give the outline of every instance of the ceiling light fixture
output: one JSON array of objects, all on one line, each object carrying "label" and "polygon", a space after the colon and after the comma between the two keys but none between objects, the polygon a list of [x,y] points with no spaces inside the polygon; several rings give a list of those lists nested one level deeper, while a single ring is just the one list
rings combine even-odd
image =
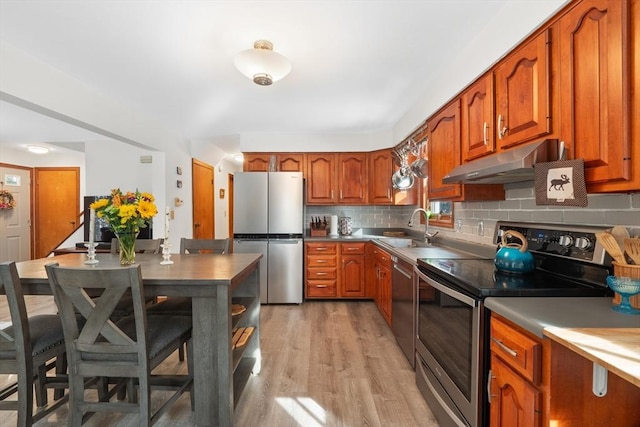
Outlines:
[{"label": "ceiling light fixture", "polygon": [[254,43],[254,48],[243,51],[237,54],[234,59],[234,63],[237,69],[243,74],[254,81],[257,85],[267,86],[285,77],[291,70],[291,63],[287,58],[273,50],[273,44],[266,40],[259,40]]},{"label": "ceiling light fixture", "polygon": [[50,150],[48,147],[32,145],[28,145],[27,148],[31,153],[40,154],[47,154]]}]

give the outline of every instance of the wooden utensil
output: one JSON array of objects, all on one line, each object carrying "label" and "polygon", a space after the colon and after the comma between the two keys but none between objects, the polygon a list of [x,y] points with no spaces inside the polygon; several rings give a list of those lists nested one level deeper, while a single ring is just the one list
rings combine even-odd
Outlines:
[{"label": "wooden utensil", "polygon": [[597,240],[615,261],[625,266],[627,263],[621,248],[618,244],[615,238],[612,234],[604,232],[600,232],[595,234]]},{"label": "wooden utensil", "polygon": [[633,261],[636,265],[640,265],[640,239],[636,238],[625,238],[623,242],[625,252]]},{"label": "wooden utensil", "polygon": [[630,238],[629,232],[628,231],[626,227],[622,226],[615,226],[611,229],[610,234],[613,235],[624,255],[624,239],[629,238]]}]

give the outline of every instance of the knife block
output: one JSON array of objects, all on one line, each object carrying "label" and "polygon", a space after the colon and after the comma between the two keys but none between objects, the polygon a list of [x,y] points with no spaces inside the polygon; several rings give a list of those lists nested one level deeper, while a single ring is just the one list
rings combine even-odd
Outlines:
[{"label": "knife block", "polygon": [[310,224],[310,233],[311,237],[322,237],[327,236],[327,230],[326,226],[320,225],[320,227],[316,229],[316,223],[312,222]]}]

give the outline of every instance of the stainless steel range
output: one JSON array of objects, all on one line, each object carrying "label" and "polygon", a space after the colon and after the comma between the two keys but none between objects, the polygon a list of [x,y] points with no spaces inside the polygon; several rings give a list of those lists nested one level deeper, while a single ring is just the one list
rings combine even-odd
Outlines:
[{"label": "stainless steel range", "polygon": [[486,296],[603,296],[611,293],[606,286],[606,277],[609,272],[610,260],[601,246],[596,241],[594,234],[605,227],[592,227],[506,222],[497,222],[493,241],[497,244],[506,230],[516,230],[525,236],[536,261],[536,271],[523,275],[503,273],[496,270],[493,259],[420,259],[415,270],[417,299],[416,381],[422,394],[442,426],[487,426],[489,413],[485,386],[487,377],[489,358],[489,313],[482,303]]}]

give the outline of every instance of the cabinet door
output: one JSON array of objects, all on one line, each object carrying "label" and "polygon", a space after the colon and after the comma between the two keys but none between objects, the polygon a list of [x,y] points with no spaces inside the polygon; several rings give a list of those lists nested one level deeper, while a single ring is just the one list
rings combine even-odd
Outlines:
[{"label": "cabinet door", "polygon": [[304,172],[304,154],[300,153],[279,153],[277,156],[278,167],[278,171],[287,172]]},{"label": "cabinet door", "polygon": [[505,148],[551,133],[550,101],[550,33],[548,29],[518,49],[501,62],[495,71],[496,115],[496,130],[498,150]]},{"label": "cabinet door", "polygon": [[307,155],[307,204],[336,204],[338,199],[336,189],[337,185],[336,178],[336,162],[335,155],[330,153],[316,153]]},{"label": "cabinet door", "polygon": [[393,171],[393,163],[390,149],[376,151],[369,153],[369,202],[372,204],[392,204],[392,187],[391,178]]},{"label": "cabinet door", "polygon": [[[385,149],[372,152],[368,154],[369,160],[368,164],[369,170],[368,174],[369,198],[369,203],[377,205],[413,205],[417,204],[418,198],[418,189],[419,185],[414,185],[411,189],[405,190],[401,190],[393,189],[391,178],[393,174],[398,168],[394,165],[391,153],[391,149]],[[416,183],[422,180],[416,179]]]},{"label": "cabinet door", "polygon": [[572,151],[571,157],[585,159],[585,176],[587,183],[603,183],[629,180],[631,173],[631,143],[629,131],[629,116],[630,112],[629,91],[628,11],[629,1],[586,0],[579,3],[559,21],[561,137]]},{"label": "cabinet door", "polygon": [[428,145],[429,161],[429,174],[428,185],[429,191],[428,195],[430,199],[446,199],[461,197],[461,184],[443,184],[441,179],[456,166],[460,165],[460,149],[461,145],[460,134],[460,103],[457,99],[434,116],[428,123],[429,133]]},{"label": "cabinet door", "polygon": [[366,153],[340,153],[337,157],[339,198],[338,199],[339,203],[344,204],[367,204],[367,164]]},{"label": "cabinet door", "polygon": [[391,285],[391,272],[389,268],[385,266],[381,266],[380,271],[380,309],[384,318],[387,322],[389,326],[391,326],[392,318],[392,308]]},{"label": "cabinet door", "polygon": [[356,297],[361,298],[365,296],[365,259],[364,255],[342,255],[341,260],[340,297]]},{"label": "cabinet door", "polygon": [[493,75],[490,73],[477,81],[462,94],[461,101],[462,161],[470,160],[491,153],[495,151],[494,130],[494,116]]},{"label": "cabinet door", "polygon": [[490,384],[490,427],[539,427],[541,423],[541,393],[533,386],[513,371],[499,358],[492,353],[491,359]]},{"label": "cabinet door", "polygon": [[266,153],[244,153],[243,172],[264,172],[268,171],[268,167],[271,155],[272,154]]}]

